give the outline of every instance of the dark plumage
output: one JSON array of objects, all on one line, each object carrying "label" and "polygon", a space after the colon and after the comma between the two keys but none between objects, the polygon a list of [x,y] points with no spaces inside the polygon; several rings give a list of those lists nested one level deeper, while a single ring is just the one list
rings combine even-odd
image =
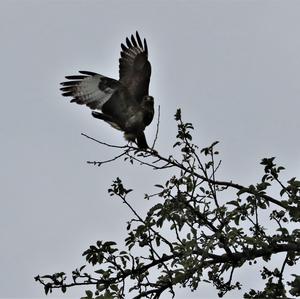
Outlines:
[{"label": "dark plumage", "polygon": [[125,139],[129,141],[136,142],[139,148],[144,149],[148,148],[144,132],[145,128],[152,122],[154,114],[154,101],[153,97],[149,95],[149,87],[151,72],[151,66],[148,60],[148,49],[146,40],[141,40],[137,31],[135,36],[131,35],[131,38],[126,38],[126,46],[122,42],[119,63],[119,80],[112,79],[96,73],[88,71],[78,71],[82,75],[66,76],[69,81],[62,82],[62,95],[68,97],[72,97],[71,102],[87,106],[93,110],[92,115],[96,118],[103,120],[115,128],[124,132]]}]

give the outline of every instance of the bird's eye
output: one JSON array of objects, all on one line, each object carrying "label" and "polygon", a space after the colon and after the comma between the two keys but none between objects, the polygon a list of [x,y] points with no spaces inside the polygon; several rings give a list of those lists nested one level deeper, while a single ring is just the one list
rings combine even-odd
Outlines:
[{"label": "bird's eye", "polygon": [[148,96],[144,99],[147,101],[151,101],[152,102],[154,100],[152,96]]}]

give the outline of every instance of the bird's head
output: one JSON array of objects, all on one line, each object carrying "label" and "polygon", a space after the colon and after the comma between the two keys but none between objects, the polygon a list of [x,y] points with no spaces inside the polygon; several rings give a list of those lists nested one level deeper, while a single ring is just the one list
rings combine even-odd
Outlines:
[{"label": "bird's head", "polygon": [[145,107],[153,107],[154,105],[154,98],[151,96],[149,95],[147,95],[143,97],[142,104]]}]

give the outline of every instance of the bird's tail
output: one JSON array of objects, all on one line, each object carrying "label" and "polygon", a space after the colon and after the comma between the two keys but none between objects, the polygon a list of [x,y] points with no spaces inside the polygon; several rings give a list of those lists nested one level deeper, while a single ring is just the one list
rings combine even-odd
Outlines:
[{"label": "bird's tail", "polygon": [[150,147],[148,146],[144,132],[139,132],[141,133],[138,133],[136,138],[137,140],[137,144],[140,149],[146,149]]}]

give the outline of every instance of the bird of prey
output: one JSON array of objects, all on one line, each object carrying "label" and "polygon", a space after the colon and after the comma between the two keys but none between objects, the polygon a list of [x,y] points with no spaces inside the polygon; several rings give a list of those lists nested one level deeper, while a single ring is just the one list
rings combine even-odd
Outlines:
[{"label": "bird of prey", "polygon": [[135,142],[140,149],[147,149],[148,145],[144,133],[145,128],[151,123],[154,115],[154,101],[153,97],[149,95],[149,87],[151,72],[151,65],[148,59],[148,49],[146,39],[142,41],[137,31],[135,36],[131,35],[130,39],[126,37],[126,45],[122,43],[119,62],[119,81],[94,72],[86,71],[79,71],[80,75],[66,76],[65,78],[69,80],[61,83],[62,87],[61,90],[63,96],[72,97],[71,101],[81,105],[84,104],[91,109],[93,117],[103,120],[108,123],[113,127],[124,132],[124,136],[127,141]]}]

